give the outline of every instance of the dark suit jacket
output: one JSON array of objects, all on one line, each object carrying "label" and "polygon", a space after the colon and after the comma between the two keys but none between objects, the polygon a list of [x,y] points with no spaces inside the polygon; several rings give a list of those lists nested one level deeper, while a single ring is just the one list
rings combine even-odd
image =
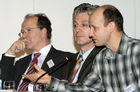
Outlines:
[{"label": "dark suit jacket", "polygon": [[[15,58],[9,57],[5,57],[7,56],[2,55],[2,58],[0,63],[2,71],[2,77],[3,81],[6,80],[15,80],[16,88],[16,90],[22,77],[22,73],[23,75],[26,70],[31,60],[31,55],[25,56],[27,57],[22,58],[16,62],[15,66],[13,66],[13,65]],[[68,57],[72,55],[72,53],[60,51],[55,49],[53,46],[50,50],[50,51],[45,59],[45,60],[41,68],[47,72],[51,70],[53,68],[54,68],[64,61],[65,57],[68,56]],[[61,68],[60,68],[51,74],[51,76],[53,76],[59,79],[63,79],[64,77],[64,71],[66,67],[66,65],[64,66]],[[56,66],[54,66],[51,68],[49,68],[46,62],[51,59],[52,59],[55,65]]]},{"label": "dark suit jacket", "polygon": [[[100,52],[99,51],[103,49],[105,47],[95,47],[88,56],[85,61],[80,71],[78,78],[77,83],[80,82],[82,82],[85,77],[91,72],[91,69],[93,64],[92,64],[96,55]],[[74,56],[72,61],[67,64],[67,68],[65,74],[65,78],[63,79],[68,80],[72,72],[74,67],[77,60],[76,59],[78,54],[79,53],[75,54],[75,56]]]}]

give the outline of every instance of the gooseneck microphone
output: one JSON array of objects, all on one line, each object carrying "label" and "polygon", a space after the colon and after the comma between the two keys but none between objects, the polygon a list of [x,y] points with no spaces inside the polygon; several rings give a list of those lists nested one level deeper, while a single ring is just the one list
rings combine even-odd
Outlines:
[{"label": "gooseneck microphone", "polygon": [[94,44],[95,42],[93,36],[89,36],[89,40],[90,38],[93,42]]},{"label": "gooseneck microphone", "polygon": [[58,65],[56,66],[58,67],[53,68],[51,71],[47,72],[46,72],[36,79],[35,83],[34,81],[33,91],[35,91],[36,87],[36,85],[39,79],[43,77],[43,76],[47,74],[50,75],[58,69],[65,65],[66,64],[71,61],[71,57],[70,59],[67,57],[65,57],[64,61]]},{"label": "gooseneck microphone", "polygon": [[89,36],[89,39],[93,39],[93,37],[91,36]]}]

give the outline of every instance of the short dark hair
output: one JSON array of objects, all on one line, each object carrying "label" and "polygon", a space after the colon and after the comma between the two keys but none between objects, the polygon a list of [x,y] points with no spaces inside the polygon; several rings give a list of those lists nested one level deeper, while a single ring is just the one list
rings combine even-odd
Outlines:
[{"label": "short dark hair", "polygon": [[92,5],[88,3],[83,3],[79,5],[74,8],[73,15],[73,21],[75,17],[78,13],[82,13],[87,12],[90,16],[89,12],[93,12],[93,11],[100,6],[96,5]]},{"label": "short dark hair", "polygon": [[37,17],[38,19],[38,23],[37,24],[39,28],[40,26],[40,29],[46,28],[47,30],[47,38],[50,39],[51,39],[51,31],[52,33],[51,23],[48,17],[43,13],[40,13],[36,14],[27,14],[25,17],[25,19],[32,17]]},{"label": "short dark hair", "polygon": [[104,10],[103,14],[105,22],[104,25],[106,26],[109,24],[107,23],[114,22],[116,24],[117,28],[119,31],[123,31],[123,17],[119,10],[113,6],[111,5],[104,5],[103,8],[104,6]]}]

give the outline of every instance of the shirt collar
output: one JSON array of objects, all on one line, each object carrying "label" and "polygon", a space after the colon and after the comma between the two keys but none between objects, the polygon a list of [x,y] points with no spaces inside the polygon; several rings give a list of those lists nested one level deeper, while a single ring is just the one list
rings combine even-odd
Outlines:
[{"label": "shirt collar", "polygon": [[124,33],[123,33],[119,46],[116,53],[119,54],[127,55],[126,54],[126,52],[128,48],[129,42],[129,37]]},{"label": "shirt collar", "polygon": [[41,49],[41,50],[37,52],[38,51],[33,51],[32,56],[32,58],[34,54],[39,52],[40,53],[42,54],[40,55],[46,56],[47,56],[47,55],[49,52],[52,46],[50,43],[49,45],[47,45]]},{"label": "shirt collar", "polygon": [[[129,43],[129,37],[124,33],[123,32],[122,36],[119,46],[116,52],[116,55],[115,56],[119,54],[122,55],[126,55]],[[108,48],[106,50],[105,58],[108,59],[114,58],[112,51]]]},{"label": "shirt collar", "polygon": [[90,53],[95,47],[96,46],[93,47],[84,53],[82,53],[81,49],[77,57],[78,58],[81,53],[82,55],[84,62]]}]

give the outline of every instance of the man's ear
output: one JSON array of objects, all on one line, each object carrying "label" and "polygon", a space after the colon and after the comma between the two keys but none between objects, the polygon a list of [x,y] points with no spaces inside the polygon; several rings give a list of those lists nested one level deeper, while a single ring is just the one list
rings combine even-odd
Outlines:
[{"label": "man's ear", "polygon": [[113,22],[112,22],[108,23],[107,27],[108,25],[108,30],[111,32],[113,32],[115,27],[115,23]]},{"label": "man's ear", "polygon": [[42,36],[45,36],[46,38],[47,33],[47,29],[46,28],[42,28],[41,33],[42,31]]}]

